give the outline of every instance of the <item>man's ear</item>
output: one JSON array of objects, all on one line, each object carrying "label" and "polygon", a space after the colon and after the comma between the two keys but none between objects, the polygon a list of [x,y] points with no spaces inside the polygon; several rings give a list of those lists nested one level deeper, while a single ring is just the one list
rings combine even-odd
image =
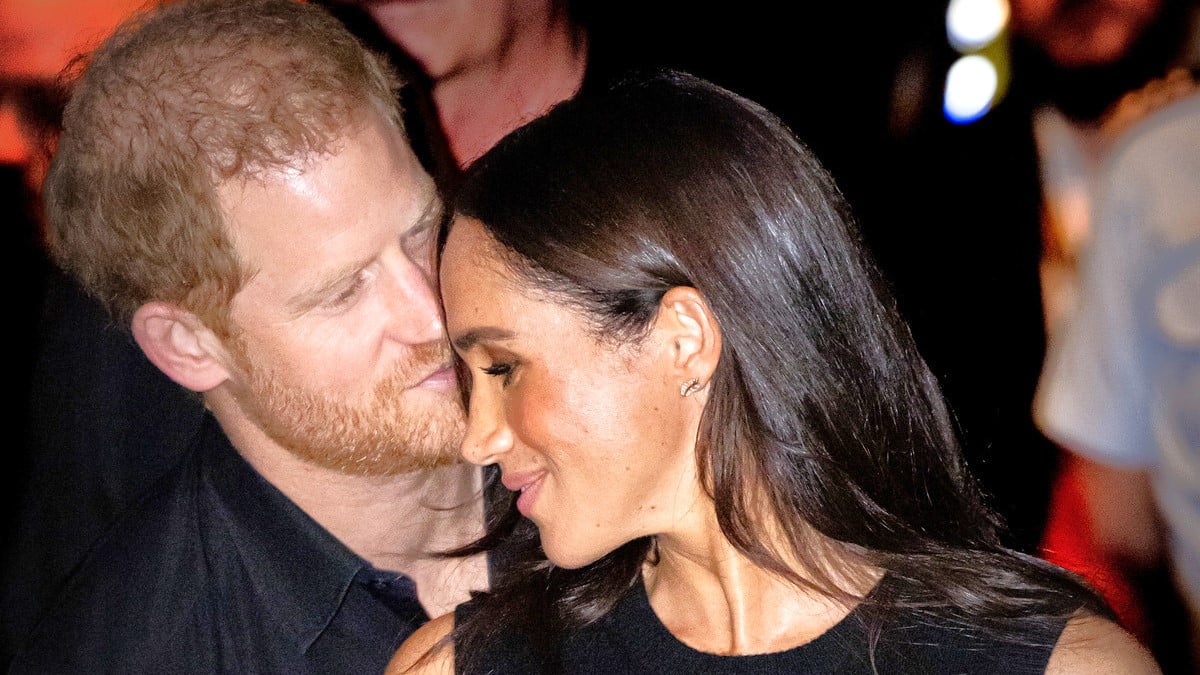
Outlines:
[{"label": "man's ear", "polygon": [[159,301],[153,301],[143,305],[135,312],[132,323],[133,336],[149,360],[172,380],[191,390],[202,392],[215,388],[230,377],[225,350],[220,340],[197,316],[172,304]]},{"label": "man's ear", "polygon": [[694,287],[678,286],[669,290],[662,298],[657,321],[658,329],[666,331],[665,336],[670,340],[672,364],[683,380],[695,379],[701,387],[707,385],[719,360],[721,349],[721,333],[715,317],[701,294]]}]

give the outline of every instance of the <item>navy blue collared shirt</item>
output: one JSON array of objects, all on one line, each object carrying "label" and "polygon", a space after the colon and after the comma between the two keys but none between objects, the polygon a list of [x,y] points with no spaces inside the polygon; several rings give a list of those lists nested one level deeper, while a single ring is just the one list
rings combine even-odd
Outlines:
[{"label": "navy blue collared shirt", "polygon": [[376,569],[342,544],[257,473],[232,447],[214,419],[207,417],[186,460],[160,482],[109,531],[76,572],[13,661],[12,673],[381,673],[401,642],[429,618],[418,602],[414,583],[403,575]]}]

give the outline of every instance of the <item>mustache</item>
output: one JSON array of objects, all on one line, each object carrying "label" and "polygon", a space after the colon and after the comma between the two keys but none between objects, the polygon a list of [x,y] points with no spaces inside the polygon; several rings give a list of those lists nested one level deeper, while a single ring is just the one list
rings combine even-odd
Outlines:
[{"label": "mustache", "polygon": [[382,396],[394,395],[416,385],[433,373],[445,367],[453,367],[455,361],[453,349],[445,342],[431,342],[412,347],[408,356],[395,365],[394,369],[381,380],[377,388],[378,394]]}]

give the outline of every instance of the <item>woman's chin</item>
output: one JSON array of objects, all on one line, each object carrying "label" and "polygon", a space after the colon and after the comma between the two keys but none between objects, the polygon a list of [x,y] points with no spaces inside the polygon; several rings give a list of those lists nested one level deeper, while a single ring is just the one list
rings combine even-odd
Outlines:
[{"label": "woman's chin", "polygon": [[557,546],[543,538],[542,542],[543,550],[548,560],[557,567],[567,569],[578,569],[586,566],[598,560],[609,553],[612,549],[599,550],[589,547],[586,551],[579,548],[564,546]]}]

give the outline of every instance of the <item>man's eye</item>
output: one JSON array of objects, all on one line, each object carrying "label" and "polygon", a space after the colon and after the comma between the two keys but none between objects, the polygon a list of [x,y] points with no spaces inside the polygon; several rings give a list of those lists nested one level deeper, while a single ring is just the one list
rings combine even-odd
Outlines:
[{"label": "man's eye", "polygon": [[367,280],[365,274],[361,274],[356,276],[352,284],[346,287],[329,301],[329,306],[334,307],[340,307],[348,304],[357,297],[365,285]]}]

